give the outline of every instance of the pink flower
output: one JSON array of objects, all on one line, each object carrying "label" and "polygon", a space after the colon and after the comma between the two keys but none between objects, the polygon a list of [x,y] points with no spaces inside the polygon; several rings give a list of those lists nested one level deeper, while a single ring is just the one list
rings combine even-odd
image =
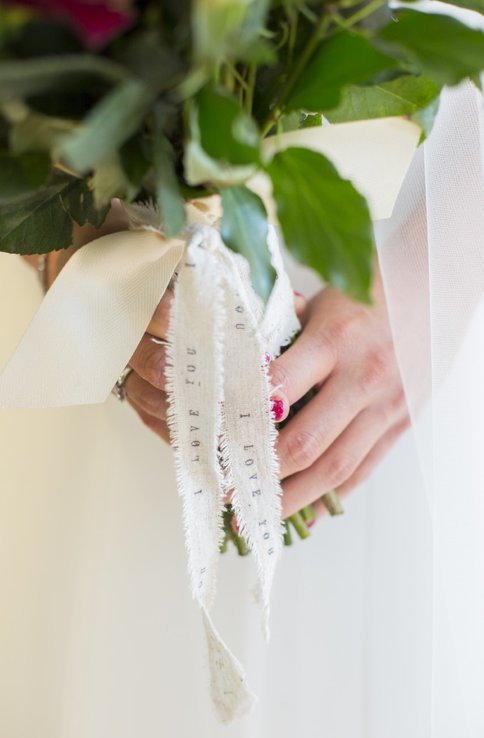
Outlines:
[{"label": "pink flower", "polygon": [[7,4],[27,6],[70,24],[79,34],[87,45],[92,48],[99,48],[104,46],[113,38],[128,28],[133,24],[135,16],[131,0],[7,0]]}]

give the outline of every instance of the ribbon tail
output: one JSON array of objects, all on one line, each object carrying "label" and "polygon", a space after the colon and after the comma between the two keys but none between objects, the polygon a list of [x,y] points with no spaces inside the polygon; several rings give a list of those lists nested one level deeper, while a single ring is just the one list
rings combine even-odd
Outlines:
[{"label": "ribbon tail", "polygon": [[175,285],[170,320],[166,372],[169,410],[168,423],[174,454],[178,489],[183,502],[186,544],[193,597],[206,607],[210,607],[214,598],[220,545],[223,539],[222,522],[223,503],[222,494],[222,474],[218,460],[218,440],[220,436],[221,420],[220,410],[223,397],[223,349],[220,342],[223,320],[223,304],[219,265],[204,248],[204,230],[198,230],[188,244]]},{"label": "ribbon tail", "polygon": [[203,607],[202,611],[208,649],[208,658],[210,673],[210,683],[212,700],[218,716],[222,723],[228,723],[248,712],[254,704],[256,698],[248,686],[243,668],[241,664],[224,643],[214,626],[207,609]]}]

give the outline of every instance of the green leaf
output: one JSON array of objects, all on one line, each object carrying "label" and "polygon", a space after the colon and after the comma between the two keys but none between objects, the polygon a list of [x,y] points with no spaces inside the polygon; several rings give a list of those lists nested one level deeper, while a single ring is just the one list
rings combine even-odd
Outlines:
[{"label": "green leaf", "polygon": [[426,107],[419,110],[411,116],[413,121],[419,125],[422,130],[422,133],[419,142],[420,145],[429,135],[433,127],[439,108],[440,100],[440,96],[438,96]]},{"label": "green leaf", "polygon": [[98,207],[96,203],[94,194],[86,180],[78,179],[72,179],[69,187],[64,189],[60,196],[62,206],[67,213],[75,220],[78,225],[82,226],[88,223],[99,229],[103,223],[110,208],[109,204],[104,207]]},{"label": "green leaf", "polygon": [[196,62],[217,64],[227,59],[234,58],[243,59],[243,53],[257,37],[260,29],[264,24],[265,17],[269,4],[268,0],[210,0],[194,0],[192,15],[192,32],[194,40],[194,50]]},{"label": "green leaf", "polygon": [[74,121],[47,116],[34,112],[29,111],[27,115],[18,121],[13,123],[10,130],[10,147],[13,152],[18,153],[41,150],[52,151],[61,138],[72,131],[76,125]]},{"label": "green leaf", "polygon": [[0,152],[0,204],[23,195],[37,189],[46,183],[51,171],[51,163],[49,155],[43,152],[35,152],[18,155],[13,155],[6,152]]},{"label": "green leaf", "polygon": [[304,115],[302,118],[300,128],[302,129],[316,127],[321,127],[323,124],[322,115],[320,112],[315,114]]},{"label": "green leaf", "polygon": [[412,115],[422,108],[426,108],[439,94],[441,87],[437,83],[425,76],[404,75],[393,80],[369,86],[350,86],[344,91],[339,107],[326,111],[325,115],[331,123],[337,123],[356,120],[363,120],[375,118],[405,115]]},{"label": "green leaf", "polygon": [[185,150],[185,175],[188,183],[194,185],[206,182],[211,182],[229,185],[239,183],[247,179],[255,170],[260,161],[260,135],[255,123],[234,98],[224,90],[209,86],[200,91],[191,107],[189,123],[190,127],[190,138]]},{"label": "green leaf", "polygon": [[155,131],[153,157],[157,203],[159,208],[163,230],[168,237],[173,237],[180,233],[185,221],[185,206],[180,190],[174,166],[174,155],[171,145],[163,132],[164,117],[162,112],[157,112],[155,119]]},{"label": "green leaf", "polygon": [[252,283],[255,291],[266,302],[270,296],[276,275],[271,262],[271,258],[267,243],[268,229],[268,222],[266,210],[260,197],[245,187],[241,186],[221,189],[223,213],[221,232],[222,239],[232,250],[245,256],[249,263]]},{"label": "green leaf", "polygon": [[74,181],[70,179],[62,179],[54,183],[12,205],[3,206],[0,210],[0,250],[10,253],[29,254],[46,253],[53,250],[66,248],[72,244],[72,221],[63,206],[61,196],[74,186]]},{"label": "green leaf", "polygon": [[398,66],[395,60],[373,47],[364,37],[348,32],[342,32],[322,42],[294,86],[287,102],[287,109],[292,110],[301,109],[313,112],[322,112],[338,105],[343,88],[349,85],[367,82],[380,73]]},{"label": "green leaf", "polygon": [[206,86],[197,97],[197,120],[200,133],[200,142],[202,147],[211,158],[228,162],[238,165],[250,164],[259,162],[259,147],[260,137],[256,124],[235,99],[223,89]]},{"label": "green leaf", "polygon": [[380,29],[374,41],[388,52],[415,64],[417,68],[440,84],[455,85],[463,79],[474,75],[484,69],[484,32],[473,29],[446,15],[432,14],[406,9],[394,11],[395,21]]},{"label": "green leaf", "polygon": [[87,172],[114,152],[139,128],[153,102],[153,94],[143,83],[133,80],[127,80],[119,85],[100,102],[90,113],[78,129],[64,139],[59,146],[59,153],[65,160],[67,164],[79,173]]},{"label": "green leaf", "polygon": [[93,194],[96,207],[101,208],[109,205],[113,197],[131,200],[136,194],[135,188],[131,186],[126,176],[121,164],[119,154],[116,152],[107,156],[103,161],[98,163],[90,180],[90,184]]},{"label": "green leaf", "polygon": [[148,172],[152,162],[150,156],[149,144],[143,133],[132,137],[122,146],[119,153],[122,166],[128,180],[137,193],[142,185],[144,179]]},{"label": "green leaf", "polygon": [[329,160],[321,154],[304,148],[289,148],[276,154],[266,169],[271,179],[279,220],[287,247],[295,258],[316,270],[321,276],[339,289],[360,300],[368,301],[370,281],[372,270],[373,240],[371,219],[366,201],[348,180],[343,179]]},{"label": "green leaf", "polygon": [[170,48],[164,39],[160,27],[148,27],[131,33],[117,46],[113,50],[116,60],[131,71],[133,75],[142,80],[159,92],[173,87],[175,82],[180,79],[184,70],[180,56]]},{"label": "green leaf", "polygon": [[0,102],[37,95],[52,89],[58,90],[71,90],[73,83],[86,89],[92,86],[93,78],[100,78],[111,84],[120,82],[126,79],[126,70],[104,57],[84,54],[80,55],[63,55],[61,59],[57,56],[28,59],[20,61],[0,61]]}]

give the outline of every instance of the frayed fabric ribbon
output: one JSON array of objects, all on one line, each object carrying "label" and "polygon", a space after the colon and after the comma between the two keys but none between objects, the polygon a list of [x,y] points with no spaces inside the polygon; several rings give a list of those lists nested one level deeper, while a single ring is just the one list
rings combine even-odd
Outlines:
[{"label": "frayed fabric ribbon", "polygon": [[270,231],[269,242],[278,278],[266,310],[252,289],[246,261],[226,248],[216,229],[205,226],[197,229],[189,242],[178,271],[171,314],[167,369],[170,432],[174,448],[178,487],[182,499],[192,592],[202,608],[208,637],[213,699],[220,717],[225,722],[240,714],[253,701],[241,667],[214,630],[209,613],[214,598],[219,550],[223,538],[222,515],[226,494],[230,493],[241,535],[247,540],[256,564],[264,627],[268,636],[269,597],[275,566],[281,550],[282,540],[279,470],[275,451],[276,431],[270,408],[271,389],[265,354],[277,355],[298,329],[292,291],[281,262],[275,232]]},{"label": "frayed fabric ribbon", "polygon": [[170,281],[175,277],[168,347],[167,375],[169,402],[169,422],[175,456],[178,489],[183,501],[185,533],[192,592],[201,607],[207,637],[213,700],[221,721],[227,722],[246,711],[253,700],[240,665],[215,629],[210,613],[215,593],[224,500],[230,492],[240,531],[249,543],[257,569],[264,628],[268,635],[269,597],[275,566],[282,544],[278,466],[275,448],[276,432],[270,406],[271,389],[264,355],[276,356],[299,328],[291,287],[282,262],[276,231],[270,228],[268,242],[277,279],[266,307],[252,289],[246,260],[226,248],[212,218],[189,207],[191,223],[184,238],[168,240],[150,223],[150,212],[139,209],[133,220],[134,230],[108,235],[89,243],[73,255],[49,291],[12,357],[0,374],[0,407],[52,407],[105,402],[119,373],[129,361]]}]

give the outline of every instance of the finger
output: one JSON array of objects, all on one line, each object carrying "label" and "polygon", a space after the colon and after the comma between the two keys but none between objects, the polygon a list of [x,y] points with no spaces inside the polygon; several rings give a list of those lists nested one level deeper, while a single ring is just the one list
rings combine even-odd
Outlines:
[{"label": "finger", "polygon": [[145,333],[130,360],[129,364],[140,377],[159,390],[164,390],[166,381],[165,376],[165,370],[166,358],[164,345],[153,339],[149,334]]},{"label": "finger", "polygon": [[161,390],[156,388],[133,371],[128,377],[124,385],[127,396],[140,408],[149,414],[162,420],[166,420],[167,406],[167,401],[166,394]]},{"label": "finger", "polygon": [[273,419],[276,423],[280,423],[286,419],[289,413],[290,409],[290,405],[288,400],[284,393],[279,390],[271,395],[271,411]]},{"label": "finger", "polygon": [[407,430],[410,424],[409,418],[407,417],[389,429],[375,445],[367,455],[351,477],[338,488],[338,495],[347,495],[356,487],[364,481],[396,442],[402,433]]},{"label": "finger", "polygon": [[363,408],[364,398],[354,390],[354,383],[341,373],[337,373],[328,379],[313,398],[294,416],[280,432],[277,449],[280,462],[280,474],[282,479],[309,467],[318,459],[353,420]]},{"label": "finger", "polygon": [[299,292],[295,291],[293,292],[294,298],[294,302],[296,315],[301,318],[307,306],[307,301],[305,297]]},{"label": "finger", "polygon": [[336,354],[323,337],[317,337],[307,326],[294,344],[271,364],[270,371],[271,381],[274,388],[281,389],[286,395],[291,405],[301,398],[313,387],[328,377],[336,363]]},{"label": "finger", "polygon": [[149,324],[146,332],[161,338],[166,339],[168,334],[170,312],[173,295],[171,291],[167,290],[158,305]]},{"label": "finger", "polygon": [[170,443],[168,427],[166,422],[156,417],[151,415],[138,405],[128,396],[128,402],[138,414],[144,425],[166,442]]},{"label": "finger", "polygon": [[288,478],[284,483],[283,508],[283,516],[286,517],[319,499],[330,490],[344,491],[343,485],[352,477],[376,444],[395,422],[384,409],[377,408],[363,410],[311,467]]},{"label": "finger", "polygon": [[[406,419],[396,424],[385,433],[374,446],[364,459],[355,472],[349,479],[336,490],[338,497],[342,500],[349,496],[354,489],[364,482],[378,464],[396,442],[400,436],[410,426],[410,421],[408,417]],[[329,513],[321,499],[312,503],[314,509],[316,521]]]}]

